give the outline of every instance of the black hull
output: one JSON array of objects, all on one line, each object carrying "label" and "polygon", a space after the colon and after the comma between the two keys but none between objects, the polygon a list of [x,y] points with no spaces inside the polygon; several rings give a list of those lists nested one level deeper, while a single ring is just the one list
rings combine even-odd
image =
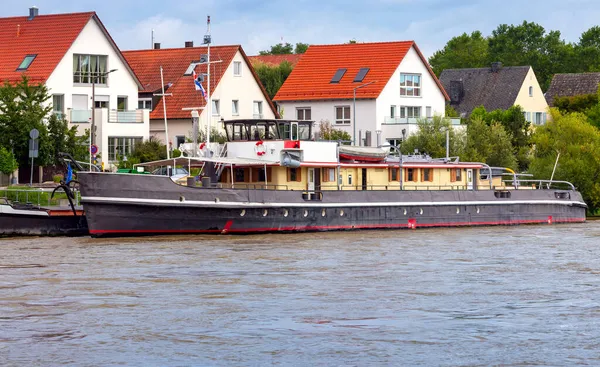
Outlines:
[{"label": "black hull", "polygon": [[2,213],[0,216],[0,237],[21,236],[83,236],[89,234],[87,225],[86,218],[82,216],[46,216],[19,214],[20,215],[6,214]]},{"label": "black hull", "polygon": [[586,207],[577,191],[515,189],[509,194],[499,195],[493,190],[457,191],[328,191],[309,200],[302,192],[267,190],[225,189],[203,189],[183,187],[175,184],[167,177],[91,173],[80,175],[82,198],[91,236],[113,236],[188,233],[240,234],[278,232],[301,232],[343,230],[444,227],[499,225],[573,223],[585,221]]}]

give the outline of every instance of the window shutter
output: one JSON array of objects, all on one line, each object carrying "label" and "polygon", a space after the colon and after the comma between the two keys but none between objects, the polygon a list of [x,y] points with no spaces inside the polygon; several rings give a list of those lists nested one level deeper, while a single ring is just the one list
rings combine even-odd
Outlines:
[{"label": "window shutter", "polygon": [[450,169],[450,178],[451,182],[456,182],[456,176],[455,169]]},{"label": "window shutter", "polygon": [[301,172],[302,174],[302,169],[303,168],[299,167],[296,169],[297,175],[297,182],[301,182],[302,181],[302,177]]},{"label": "window shutter", "polygon": [[290,182],[291,180],[291,168],[287,168],[287,182]]},{"label": "window shutter", "polygon": [[424,182],[425,180],[424,174],[425,168],[423,168],[419,171],[421,171],[421,182]]},{"label": "window shutter", "polygon": [[433,169],[430,169],[429,176],[429,182],[433,182],[433,171],[434,173]]}]

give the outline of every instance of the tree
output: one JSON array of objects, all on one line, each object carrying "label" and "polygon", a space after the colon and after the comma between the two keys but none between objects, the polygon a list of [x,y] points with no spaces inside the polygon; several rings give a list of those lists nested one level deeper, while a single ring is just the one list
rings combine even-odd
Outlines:
[{"label": "tree", "polygon": [[322,140],[335,141],[350,142],[352,139],[351,135],[347,132],[340,129],[334,128],[331,123],[327,120],[320,120],[319,135]]},{"label": "tree", "polygon": [[282,44],[284,43],[279,43],[270,47],[270,50],[266,51],[260,51],[259,54],[262,55],[275,55],[288,54],[292,54],[294,49],[292,44],[288,43]]},{"label": "tree", "polygon": [[89,147],[88,142],[89,136],[86,132],[86,136],[77,136],[77,126],[68,127],[68,123],[64,118],[60,118],[55,114],[50,114],[47,125],[50,155],[51,163],[55,165],[59,164],[58,157],[58,153],[62,152],[69,153],[75,160],[86,161],[89,153],[88,152]]},{"label": "tree", "polygon": [[507,167],[513,169],[517,168],[517,162],[511,142],[511,136],[499,122],[486,123],[482,118],[472,119],[467,127],[466,135],[464,135],[463,151],[459,155],[462,161],[484,162],[489,165],[495,167]]},{"label": "tree", "polygon": [[578,61],[578,72],[595,72],[600,71],[600,26],[595,26],[582,33],[579,42],[575,47]]},{"label": "tree", "polygon": [[[428,154],[432,157],[437,158],[446,156],[446,130],[449,129],[449,134],[450,142],[454,141],[456,132],[452,129],[451,124],[449,119],[439,116],[434,116],[432,120],[420,119],[417,123],[419,128],[418,132],[408,137],[402,144],[400,148],[403,154],[411,154],[416,150],[422,153]],[[454,155],[459,152],[451,150],[449,154]]]},{"label": "tree", "polygon": [[133,160],[142,163],[159,160],[166,159],[167,157],[166,150],[166,146],[159,139],[154,136],[150,136],[148,140],[143,141],[136,144],[132,152],[128,158],[128,160]]},{"label": "tree", "polygon": [[581,193],[589,208],[589,212],[595,212],[600,206],[600,130],[589,124],[585,115],[580,113],[562,114],[556,110],[552,110],[552,121],[548,121],[545,125],[537,127],[532,137],[532,141],[535,145],[534,155],[530,164],[530,171],[538,179],[550,179],[558,153],[560,153],[559,161],[553,180],[565,180],[573,183]]},{"label": "tree", "polygon": [[305,53],[309,46],[309,44],[299,42],[301,43],[296,43],[296,45],[294,51],[295,54],[301,54]]},{"label": "tree", "polygon": [[0,172],[10,176],[18,167],[18,164],[12,152],[4,147],[0,147]]},{"label": "tree", "polygon": [[293,69],[292,65],[288,61],[284,61],[276,67],[265,63],[255,62],[253,66],[261,82],[265,88],[270,99],[273,99],[277,92],[281,87]]},{"label": "tree", "polygon": [[435,52],[429,61],[436,75],[439,76],[444,69],[457,68],[466,68],[483,67],[488,65],[488,40],[482,35],[480,31],[474,31],[469,36],[466,32],[459,36],[453,38],[445,45],[443,49]]}]

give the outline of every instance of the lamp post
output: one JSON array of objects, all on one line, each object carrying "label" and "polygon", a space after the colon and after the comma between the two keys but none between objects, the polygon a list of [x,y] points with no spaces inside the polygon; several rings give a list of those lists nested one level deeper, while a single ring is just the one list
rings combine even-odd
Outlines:
[{"label": "lamp post", "polygon": [[95,85],[99,77],[108,75],[110,73],[117,71],[117,69],[112,69],[112,70],[102,73],[100,73],[94,76],[92,82],[92,120],[90,132],[90,162],[91,160],[91,145],[95,145],[96,141],[95,126]]},{"label": "lamp post", "polygon": [[352,141],[353,145],[356,145],[356,113],[355,109],[356,97],[356,90],[360,88],[365,87],[376,82],[377,81],[372,81],[358,86],[353,89],[353,134]]}]

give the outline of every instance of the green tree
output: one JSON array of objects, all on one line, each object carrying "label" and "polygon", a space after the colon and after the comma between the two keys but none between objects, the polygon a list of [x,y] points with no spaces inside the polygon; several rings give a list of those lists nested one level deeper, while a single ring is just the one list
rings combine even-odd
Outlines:
[{"label": "green tree", "polygon": [[89,155],[88,151],[89,147],[88,143],[89,135],[81,136],[77,136],[77,126],[68,127],[68,123],[64,118],[60,118],[55,114],[50,114],[47,125],[48,135],[51,163],[55,165],[59,164],[58,159],[58,153],[61,152],[69,153],[75,160],[86,161]]},{"label": "green tree", "polygon": [[589,124],[585,115],[580,113],[561,114],[557,111],[553,110],[551,121],[544,125],[537,127],[532,137],[535,148],[529,171],[538,179],[550,179],[558,153],[560,153],[559,162],[553,180],[563,180],[572,182],[581,193],[591,212],[595,212],[600,206],[600,130]]},{"label": "green tree", "polygon": [[[411,154],[416,150],[436,158],[446,157],[446,130],[449,129],[449,136],[450,142],[455,141],[456,131],[452,129],[450,120],[440,116],[434,116],[431,120],[421,119],[417,122],[419,128],[418,132],[409,136],[402,144],[400,148],[403,154]],[[450,156],[456,156],[458,152],[452,149],[450,149]]]},{"label": "green tree", "polygon": [[487,123],[481,118],[471,120],[467,128],[464,144],[464,149],[460,157],[462,161],[484,162],[489,165],[495,167],[507,167],[513,169],[517,169],[517,162],[511,142],[511,137],[502,124],[498,122]]},{"label": "green tree", "polygon": [[253,66],[261,82],[265,88],[270,98],[273,99],[276,94],[292,71],[293,67],[289,62],[285,61],[275,67],[266,63],[254,62]]},{"label": "green tree", "polygon": [[296,45],[294,51],[295,54],[301,54],[305,53],[309,46],[309,44],[299,42],[301,43],[296,43]]},{"label": "green tree", "polygon": [[437,77],[444,69],[459,68],[466,68],[483,67],[488,65],[488,40],[484,37],[480,31],[474,31],[469,36],[466,32],[459,36],[453,38],[446,44],[442,50],[438,50],[429,58],[429,62]]},{"label": "green tree", "polygon": [[578,72],[595,72],[600,71],[600,26],[595,26],[583,32],[578,43],[575,47],[577,56],[577,64]]},{"label": "green tree", "polygon": [[288,43],[282,44],[284,43],[279,43],[270,47],[270,50],[267,50],[259,51],[260,56],[261,55],[275,55],[288,54],[292,54],[294,49],[294,47],[292,44]]},{"label": "green tree", "polygon": [[140,142],[135,145],[134,149],[128,158],[128,161],[132,160],[141,163],[165,159],[167,158],[166,150],[166,146],[159,139],[154,136],[149,136],[151,137],[147,140]]},{"label": "green tree", "polygon": [[347,143],[351,142],[352,138],[349,133],[340,129],[334,128],[331,123],[327,120],[321,120],[319,128],[319,135],[322,140],[335,141],[341,141]]},{"label": "green tree", "polygon": [[18,164],[12,152],[4,147],[0,147],[0,172],[10,176],[18,167]]}]

